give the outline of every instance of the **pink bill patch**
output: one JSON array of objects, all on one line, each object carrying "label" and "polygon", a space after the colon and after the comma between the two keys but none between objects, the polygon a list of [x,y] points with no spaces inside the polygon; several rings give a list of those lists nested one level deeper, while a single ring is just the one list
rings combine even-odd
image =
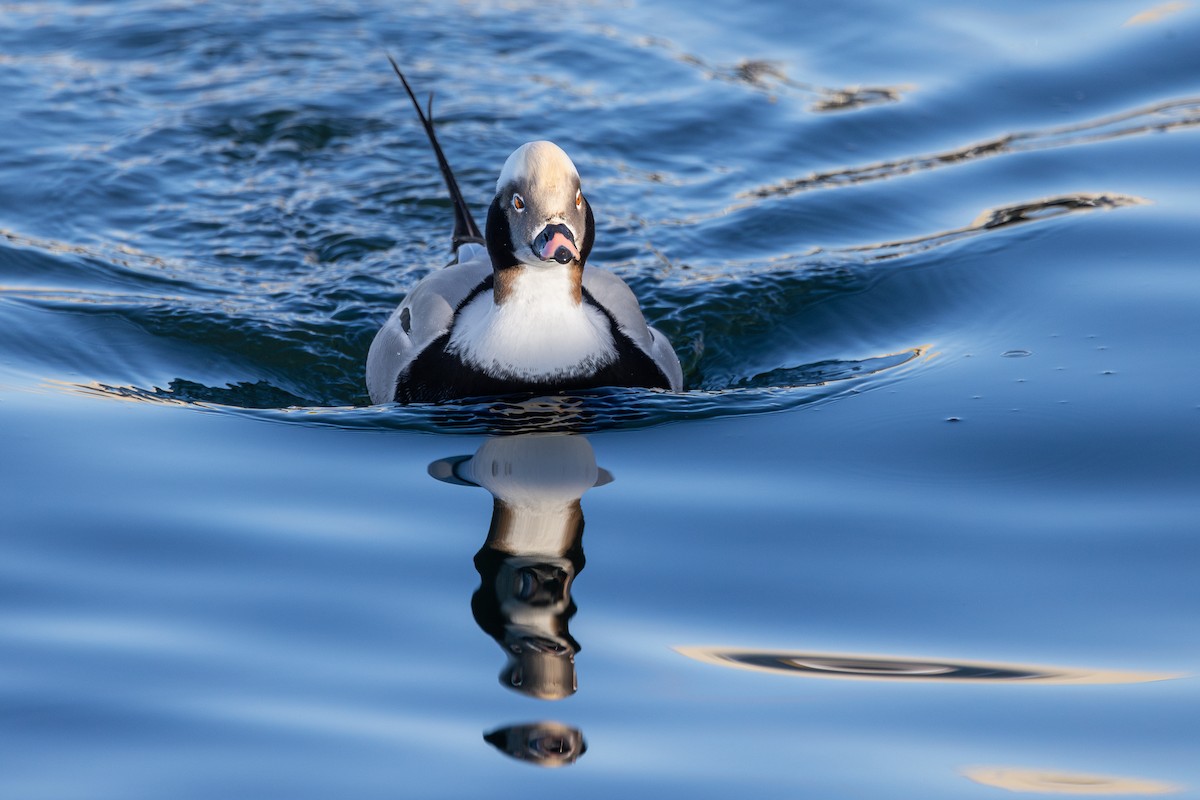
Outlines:
[{"label": "pink bill patch", "polygon": [[544,260],[549,260],[553,259],[559,247],[566,247],[571,254],[573,258],[578,258],[579,252],[576,246],[564,234],[556,232],[546,243],[543,247],[540,253],[540,257]]}]

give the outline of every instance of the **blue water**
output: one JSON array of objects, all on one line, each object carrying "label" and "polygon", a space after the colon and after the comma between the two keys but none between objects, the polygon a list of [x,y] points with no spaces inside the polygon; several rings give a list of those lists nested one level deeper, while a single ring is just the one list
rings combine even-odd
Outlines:
[{"label": "blue water", "polygon": [[[588,797],[1006,797],[1012,792],[1200,795],[1199,737],[1200,343],[1200,7],[1193,3],[1017,2],[1002,5],[608,2],[548,7],[538,3],[44,3],[0,6],[0,739],[2,798],[463,798],[510,792]],[[406,408],[368,405],[362,370],[371,336],[410,286],[447,260],[451,211],[426,142],[385,59],[390,51],[433,104],[442,144],[479,216],[506,155],[526,139],[554,139],[578,164],[600,228],[591,262],[622,274],[680,353],[689,390],[681,394],[617,390],[577,397]]]}]

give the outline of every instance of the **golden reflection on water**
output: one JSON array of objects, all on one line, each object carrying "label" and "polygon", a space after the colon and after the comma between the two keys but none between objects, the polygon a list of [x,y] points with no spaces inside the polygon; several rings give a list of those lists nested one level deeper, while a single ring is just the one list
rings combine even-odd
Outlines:
[{"label": "golden reflection on water", "polygon": [[1180,12],[1190,7],[1190,3],[1180,1],[1166,2],[1133,15],[1124,23],[1124,27],[1129,27],[1159,22],[1164,18]]},{"label": "golden reflection on water", "polygon": [[727,667],[807,677],[868,680],[998,682],[1003,683],[1105,684],[1139,683],[1183,677],[1176,674],[1118,671],[1036,665],[899,657],[868,654],[846,654],[791,651],[766,651],[719,647],[675,647],[676,651],[695,660]]},{"label": "golden reflection on water", "polygon": [[1018,768],[996,767],[971,767],[963,770],[963,776],[978,783],[1017,792],[1098,795],[1153,795],[1179,792],[1183,787],[1167,783],[1139,778]]}]

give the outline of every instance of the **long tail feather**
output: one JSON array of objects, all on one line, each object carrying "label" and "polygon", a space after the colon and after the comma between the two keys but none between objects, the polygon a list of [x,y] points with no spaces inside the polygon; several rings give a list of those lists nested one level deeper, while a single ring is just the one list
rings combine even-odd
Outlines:
[{"label": "long tail feather", "polygon": [[437,139],[432,122],[432,93],[429,99],[427,108],[424,112],[415,94],[394,59],[388,54],[388,59],[410,98],[425,130],[435,153],[455,210],[455,222],[452,238],[453,249],[457,252],[458,248],[465,243],[484,243],[484,239],[472,217],[447,160]]}]

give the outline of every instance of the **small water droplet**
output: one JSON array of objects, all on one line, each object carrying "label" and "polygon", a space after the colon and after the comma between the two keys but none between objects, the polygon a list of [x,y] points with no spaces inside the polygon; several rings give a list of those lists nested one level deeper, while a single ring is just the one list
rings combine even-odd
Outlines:
[{"label": "small water droplet", "polygon": [[946,418],[946,422],[956,423],[961,421],[961,418],[957,417],[950,417]]},{"label": "small water droplet", "polygon": [[1115,370],[1105,370],[1100,374],[1105,375],[1111,375],[1115,374]]},{"label": "small water droplet", "polygon": [[1003,352],[1001,357],[1010,358],[1018,358],[1027,357],[1032,355],[1031,351],[1022,349],[1014,349]]}]

